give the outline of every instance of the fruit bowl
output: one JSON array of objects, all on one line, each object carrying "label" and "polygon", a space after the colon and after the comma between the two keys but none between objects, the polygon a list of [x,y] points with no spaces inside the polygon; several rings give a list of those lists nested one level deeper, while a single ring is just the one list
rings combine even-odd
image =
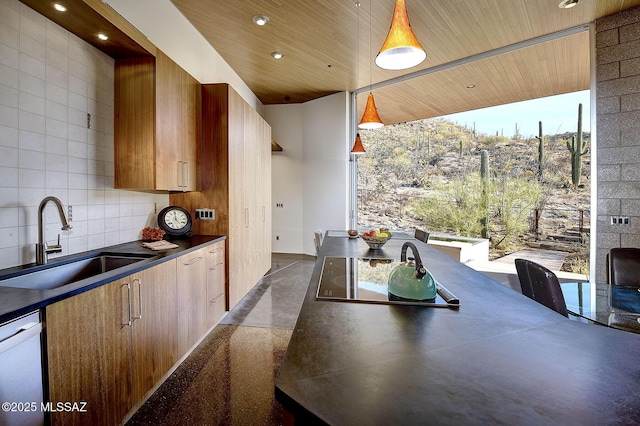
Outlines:
[{"label": "fruit bowl", "polygon": [[370,249],[374,250],[381,249],[387,241],[391,238],[391,234],[387,231],[388,232],[380,232],[375,230],[373,231],[369,231],[361,234],[361,238],[366,242]]}]

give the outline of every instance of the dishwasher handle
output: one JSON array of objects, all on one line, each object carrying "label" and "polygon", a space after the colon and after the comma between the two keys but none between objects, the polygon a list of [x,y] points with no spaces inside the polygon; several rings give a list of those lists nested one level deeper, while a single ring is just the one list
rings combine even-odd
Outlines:
[{"label": "dishwasher handle", "polygon": [[4,339],[0,340],[0,354],[1,354],[35,336],[42,332],[42,323],[36,322],[26,324],[19,328],[17,332],[10,336]]}]

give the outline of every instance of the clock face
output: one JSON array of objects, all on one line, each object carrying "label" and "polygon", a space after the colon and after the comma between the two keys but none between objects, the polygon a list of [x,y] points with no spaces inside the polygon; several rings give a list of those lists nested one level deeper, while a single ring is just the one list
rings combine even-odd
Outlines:
[{"label": "clock face", "polygon": [[184,228],[187,225],[188,221],[187,215],[181,210],[170,210],[165,216],[165,223],[171,228],[177,230]]},{"label": "clock face", "polygon": [[161,210],[158,216],[158,226],[168,234],[174,236],[190,235],[192,224],[191,216],[187,210],[177,206],[170,206]]}]

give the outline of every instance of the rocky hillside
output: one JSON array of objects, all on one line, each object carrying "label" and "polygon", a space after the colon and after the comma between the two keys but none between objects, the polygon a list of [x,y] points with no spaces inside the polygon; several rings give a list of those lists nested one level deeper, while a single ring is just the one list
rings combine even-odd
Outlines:
[{"label": "rocky hillside", "polygon": [[[583,254],[588,247],[588,229],[590,222],[590,154],[583,155],[580,186],[572,185],[571,156],[566,144],[575,134],[544,135],[544,151],[542,177],[538,176],[538,139],[512,138],[481,134],[443,119],[426,119],[413,122],[387,126],[381,129],[360,132],[367,154],[359,157],[359,225],[363,227],[385,226],[390,228],[411,230],[417,227],[428,229],[433,232],[453,233],[451,229],[440,229],[429,219],[416,214],[416,200],[431,198],[446,185],[456,181],[469,182],[480,174],[480,154],[482,150],[488,151],[490,178],[496,181],[523,178],[539,185],[543,194],[539,213],[537,235],[534,231],[536,211],[529,209],[524,216],[529,223],[513,244],[503,247],[496,243],[506,231],[491,218],[492,257],[498,257],[529,244],[571,252],[569,263],[576,259],[578,264],[584,264]],[[492,215],[500,215],[500,206],[491,206]],[[583,133],[585,147],[589,146],[589,133]],[[568,270],[583,269],[580,265],[575,267],[568,265]],[[582,225],[582,234],[574,231]]]}]

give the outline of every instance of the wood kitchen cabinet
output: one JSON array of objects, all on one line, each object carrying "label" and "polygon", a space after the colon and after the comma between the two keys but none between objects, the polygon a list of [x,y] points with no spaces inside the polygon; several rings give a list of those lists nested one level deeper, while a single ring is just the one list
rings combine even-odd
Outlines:
[{"label": "wood kitchen cabinet", "polygon": [[117,59],[115,65],[115,187],[125,189],[167,190],[172,191],[192,191],[197,189],[198,178],[196,161],[198,130],[198,114],[200,102],[200,83],[158,49],[155,57],[145,57]]},{"label": "wood kitchen cabinet", "polygon": [[178,331],[176,321],[178,314],[176,302],[177,296],[176,273],[176,260],[171,260],[128,277],[127,281],[131,286],[132,326],[132,336],[134,403],[142,400],[145,396],[164,376],[178,360]]},{"label": "wood kitchen cabinet", "polygon": [[202,248],[177,258],[177,301],[179,314],[177,323],[179,340],[178,339],[179,354],[182,355],[195,345],[209,328],[207,321],[207,264],[206,260],[208,248]]},{"label": "wood kitchen cabinet", "polygon": [[131,372],[131,328],[128,324],[130,288],[118,282],[113,282],[46,307],[46,322],[49,392],[49,400],[53,402],[86,402],[86,412],[51,412],[51,424],[56,425],[118,425],[133,406],[133,378]]},{"label": "wood kitchen cabinet", "polygon": [[51,415],[52,424],[105,425],[119,424],[127,414],[164,375],[171,369],[178,359],[176,317],[176,260],[170,260],[159,265],[48,306],[46,310],[46,326],[50,401],[87,401],[86,412],[58,412]]},{"label": "wood kitchen cabinet", "polygon": [[201,137],[199,151],[199,164],[201,172],[201,188],[198,192],[170,194],[170,204],[179,205],[195,213],[195,208],[210,207],[216,210],[215,220],[194,221],[193,232],[202,235],[227,235],[226,265],[227,269],[227,309],[234,307],[271,267],[271,129],[267,122],[227,84],[202,84]]}]

